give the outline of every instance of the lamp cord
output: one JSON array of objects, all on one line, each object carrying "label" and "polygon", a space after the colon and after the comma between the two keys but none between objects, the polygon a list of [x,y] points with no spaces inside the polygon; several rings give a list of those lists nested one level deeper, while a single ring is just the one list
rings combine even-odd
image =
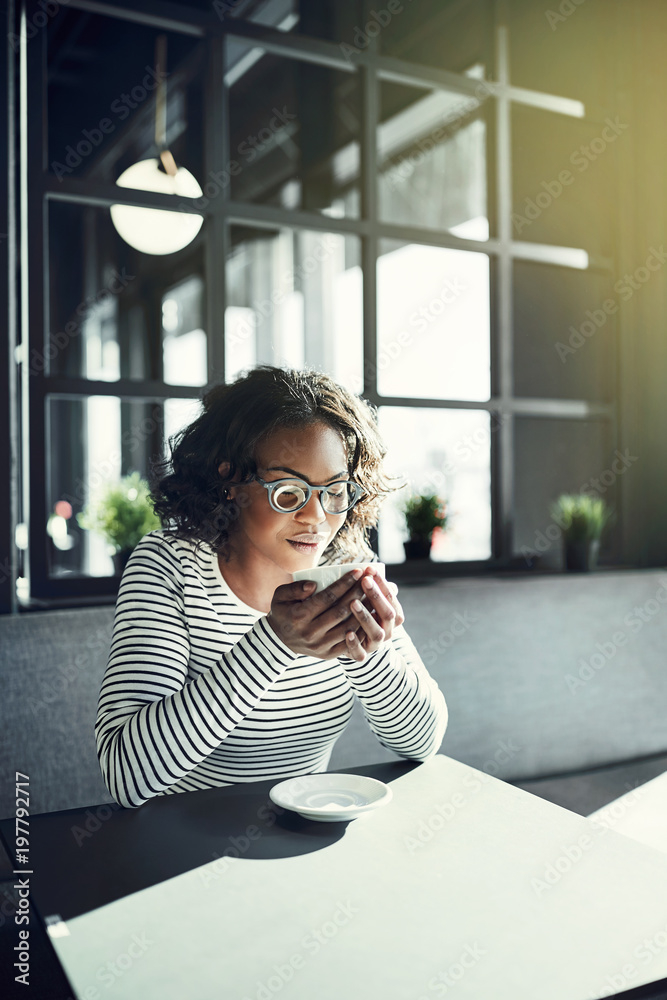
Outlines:
[{"label": "lamp cord", "polygon": [[157,82],[156,95],[155,140],[161,162],[167,174],[174,177],[177,172],[177,167],[172,154],[166,146],[167,116],[167,87],[166,80],[167,46],[167,34],[161,34],[156,38],[155,57]]}]

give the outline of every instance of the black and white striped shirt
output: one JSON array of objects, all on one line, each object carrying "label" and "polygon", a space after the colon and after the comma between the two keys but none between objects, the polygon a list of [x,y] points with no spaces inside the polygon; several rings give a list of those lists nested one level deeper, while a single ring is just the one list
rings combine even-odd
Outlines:
[{"label": "black and white striped shirt", "polygon": [[110,656],[100,693],[96,725],[97,750],[104,779],[113,797],[123,806],[136,807],[155,795],[326,771],[333,746],[350,719],[355,694],[376,737],[383,746],[404,757],[422,761],[438,751],[448,721],[445,699],[426,669],[402,625],[396,628],[391,639],[360,663],[348,657],[326,660],[296,654],[278,638],[263,613],[244,604],[231,592],[220,571],[216,555],[206,546],[197,547],[165,530],[147,534],[132,553],[120,584]]}]

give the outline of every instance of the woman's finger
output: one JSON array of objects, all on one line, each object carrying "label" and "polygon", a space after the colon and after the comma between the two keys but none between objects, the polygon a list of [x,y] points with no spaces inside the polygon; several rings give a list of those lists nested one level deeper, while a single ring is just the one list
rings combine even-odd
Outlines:
[{"label": "woman's finger", "polygon": [[378,620],[386,631],[391,632],[395,622],[396,612],[394,606],[394,598],[389,592],[383,593],[376,581],[369,577],[364,577],[362,582],[366,596],[372,603],[374,609],[377,615]]},{"label": "woman's finger", "polygon": [[[361,625],[370,643],[374,648],[378,647],[385,637],[385,632],[383,628],[368,610],[362,604],[359,600],[354,600],[350,606],[353,613]],[[367,652],[369,647],[366,645]]]},{"label": "woman's finger", "polygon": [[366,653],[356,632],[350,630],[346,634],[346,653],[361,663],[366,657]]},{"label": "woman's finger", "polygon": [[405,618],[402,607],[396,598],[398,592],[398,588],[396,584],[386,580],[379,573],[373,578],[380,591],[393,608],[395,615],[393,623],[394,627],[403,624]]}]

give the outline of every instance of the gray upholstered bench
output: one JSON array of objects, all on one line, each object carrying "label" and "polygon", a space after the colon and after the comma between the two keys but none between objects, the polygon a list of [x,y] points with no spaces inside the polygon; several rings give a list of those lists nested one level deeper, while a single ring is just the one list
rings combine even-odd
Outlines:
[{"label": "gray upholstered bench", "polygon": [[[585,814],[667,768],[667,666],[667,602],[667,570],[601,572],[590,575],[478,577],[437,581],[427,586],[399,584],[409,634],[447,698],[451,721],[441,751]],[[96,704],[111,634],[113,607],[0,617],[0,663],[4,718],[0,762],[0,818],[13,813],[9,792],[15,769],[31,776],[31,812],[44,812],[112,800],[99,773],[93,730]],[[393,758],[376,742],[357,707],[349,727],[334,749],[330,769]]]},{"label": "gray upholstered bench", "polygon": [[[442,580],[423,587],[401,586],[399,596],[406,613],[406,627],[428,668],[446,695],[451,717],[441,752],[519,785],[585,815],[667,769],[667,570],[619,570],[577,575],[513,575]],[[356,710],[349,731],[334,750],[330,767],[352,766],[366,745],[364,717]]]},{"label": "gray upholstered bench", "polygon": [[113,606],[86,609],[35,613],[0,617],[0,677],[3,705],[3,749],[0,755],[0,818],[13,815],[14,806],[12,793],[15,769],[30,776],[30,812],[37,813],[112,801],[101,775],[95,749],[94,724],[98,694],[108,654],[114,613]]}]

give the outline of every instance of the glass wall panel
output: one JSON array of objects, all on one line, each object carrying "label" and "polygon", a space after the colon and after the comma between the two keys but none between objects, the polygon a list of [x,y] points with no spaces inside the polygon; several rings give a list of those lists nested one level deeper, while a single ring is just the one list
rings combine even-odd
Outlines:
[{"label": "glass wall panel", "polygon": [[532,0],[509,0],[505,8],[509,16],[510,48],[510,78],[513,85],[607,107],[613,107],[618,68],[615,56],[620,22],[609,15],[609,8],[583,2],[540,6]]},{"label": "glass wall panel", "polygon": [[489,232],[486,188],[486,126],[483,103],[480,99],[442,91],[428,92],[384,81],[380,85],[380,121],[377,134],[377,143],[380,219],[397,224],[415,225],[447,231],[461,237],[479,240],[488,240]]},{"label": "glass wall panel", "polygon": [[379,524],[379,552],[381,560],[387,563],[404,562],[403,541],[408,538],[401,508],[408,496],[414,493],[435,493],[445,501],[449,520],[444,531],[435,531],[431,558],[438,562],[490,559],[492,547],[490,463],[492,423],[487,411],[396,407],[379,407],[379,427],[388,450],[386,464],[388,472],[407,479],[406,487],[390,495],[384,503]]},{"label": "glass wall panel", "polygon": [[310,366],[326,372],[356,393],[362,391],[362,287],[359,237],[309,231],[253,229],[243,227],[231,227],[232,250],[227,265],[227,306],[225,316],[225,381],[231,381],[243,370],[257,364],[281,364],[292,367]]},{"label": "glass wall panel", "polygon": [[[32,351],[31,370],[110,381],[120,378],[161,379],[164,360],[166,382],[180,384],[201,386],[206,380],[205,336],[202,327],[203,267],[201,235],[186,248],[166,258],[143,253],[130,247],[116,232],[108,209],[54,201],[49,201],[49,329],[46,333],[44,351]],[[187,367],[178,365],[178,352],[187,341],[191,349]],[[164,323],[177,325],[168,330]]]},{"label": "glass wall panel", "polygon": [[427,398],[486,400],[490,394],[490,339],[489,260],[485,254],[382,240],[378,262],[378,319],[377,364],[378,389],[381,395]]},{"label": "glass wall panel", "polygon": [[593,272],[518,261],[514,265],[514,389],[518,396],[575,399],[611,402],[615,392],[617,316],[622,299],[614,288],[612,276]]},{"label": "glass wall panel", "polygon": [[200,415],[202,408],[200,400],[195,400],[178,398],[164,401],[164,429],[163,433],[165,444],[171,438],[190,424]]},{"label": "glass wall panel", "polygon": [[617,208],[616,188],[617,154],[620,147],[632,141],[623,122],[592,122],[515,104],[512,108],[512,163],[513,175],[512,236],[516,240],[582,248],[590,253],[613,257],[614,247],[613,237]]},{"label": "glass wall panel", "polygon": [[[464,72],[471,66],[480,62],[490,64],[493,26],[493,5],[484,0],[472,0],[462,3],[457,0],[405,0],[395,5],[395,12],[390,11],[387,4],[378,5],[364,26],[365,38],[376,37],[380,50],[384,54],[442,69]],[[358,44],[363,43],[363,37],[359,35]]]},{"label": "glass wall panel", "polygon": [[[254,365],[268,363],[326,371],[356,394],[375,376],[379,395],[402,405],[379,407],[379,426],[388,447],[387,468],[408,484],[385,501],[379,525],[380,558],[401,563],[406,535],[401,508],[409,493],[436,492],[447,505],[448,525],[434,537],[433,558],[441,562],[488,560],[492,554],[492,448],[499,418],[480,408],[492,396],[490,263],[485,253],[431,247],[409,241],[379,240],[377,268],[377,352],[372,373],[363,371],[362,237],[275,226],[270,218],[229,223],[224,316],[206,315],[205,223],[192,243],[168,257],[135,249],[120,237],[106,209],[49,200],[47,212],[48,280],[44,345],[32,351],[29,371],[111,382],[127,378],[186,387],[187,399],[122,398],[119,385],[113,397],[51,395],[46,403],[46,526],[50,577],[113,575],[107,542],[78,526],[77,515],[107,484],[134,470],[147,478],[153,461],[200,411],[199,390],[212,375],[229,382]],[[453,71],[471,80],[471,94],[414,87],[376,77],[379,117],[376,142],[378,221],[483,241],[496,235],[495,104],[485,81],[498,76],[494,60],[494,5],[486,0],[416,0],[375,6],[336,0],[194,0],[194,6],[225,22],[234,19],[328,41],[351,63],[349,72],[271,53],[244,38],[224,37],[227,121],[207,122],[210,41],[67,7],[46,25],[47,168],[51,180],[114,183],[129,166],[158,157],[162,125],[166,145],[202,190],[202,210],[224,195],[262,215],[262,207],[319,213],[325,217],[360,220],[362,93],[353,55],[371,50],[409,63]],[[614,257],[618,156],[628,141],[628,125],[616,116],[597,121],[511,104],[512,238]],[[513,393],[517,396],[614,402],[616,387],[616,318],[628,284],[596,272],[515,261],[513,272]],[[548,513],[550,504],[562,491],[590,491],[616,505],[617,479],[633,473],[634,459],[614,451],[611,421],[516,416],[512,454],[515,494],[513,554],[561,568],[560,532]],[[600,18],[586,4],[576,6],[577,40],[574,49],[530,0],[509,0],[511,83],[605,108],[613,106],[613,68],[602,57]],[[205,176],[206,129],[228,127],[228,161],[216,175]],[[162,33],[166,39],[166,117],[158,118],[156,43]],[[208,331],[224,334],[224,371],[214,371],[216,355]],[[430,399],[467,401],[475,410],[414,406]],[[612,528],[601,553],[604,562],[616,552]]]},{"label": "glass wall panel", "polygon": [[320,0],[309,2],[301,0],[238,0],[214,0],[212,6],[221,21],[231,18],[237,18],[257,24],[274,28],[281,31],[297,33],[338,43],[353,39],[361,23],[361,0]]},{"label": "glass wall panel", "polygon": [[[617,501],[618,478],[623,475],[633,476],[632,456],[627,452],[625,462],[614,449],[609,422],[604,420],[575,420],[532,417],[522,417],[515,420],[515,524],[513,554],[528,557],[539,555],[541,567],[562,569],[562,531],[550,515],[550,505],[560,494],[585,492],[603,498],[615,508]],[[615,547],[613,526],[602,539],[601,558],[606,559]]]},{"label": "glass wall panel", "polygon": [[[119,19],[62,7],[56,17],[51,17],[47,28],[48,90],[48,168],[57,179],[84,178],[114,181],[135,162],[158,156],[156,141],[156,93],[158,80],[166,82],[167,92],[165,139],[178,167],[185,167],[202,185],[203,157],[205,42],[186,34],[159,31],[134,21],[130,24]],[[156,71],[156,39],[160,33],[166,37],[166,67]]]},{"label": "glass wall panel", "polygon": [[230,158],[223,181],[230,181],[232,198],[239,200],[294,209],[300,208],[339,217],[359,215],[359,171],[360,94],[358,75],[272,55],[239,40],[229,38],[226,43],[227,65],[225,77],[229,90],[230,124]]},{"label": "glass wall panel", "polygon": [[81,529],[76,517],[90,500],[94,503],[106,486],[135,471],[148,479],[152,462],[165,453],[166,439],[194,419],[199,414],[200,404],[197,400],[177,399],[164,401],[128,400],[106,396],[92,396],[85,398],[49,397],[47,412],[47,445],[49,458],[46,487],[47,495],[47,526],[50,575],[54,577],[71,576],[113,576],[112,549],[96,532]]},{"label": "glass wall panel", "polygon": [[200,276],[193,276],[169,289],[163,296],[162,306],[163,379],[167,384],[202,386],[207,382],[207,341],[204,329],[203,310],[204,285]]}]

